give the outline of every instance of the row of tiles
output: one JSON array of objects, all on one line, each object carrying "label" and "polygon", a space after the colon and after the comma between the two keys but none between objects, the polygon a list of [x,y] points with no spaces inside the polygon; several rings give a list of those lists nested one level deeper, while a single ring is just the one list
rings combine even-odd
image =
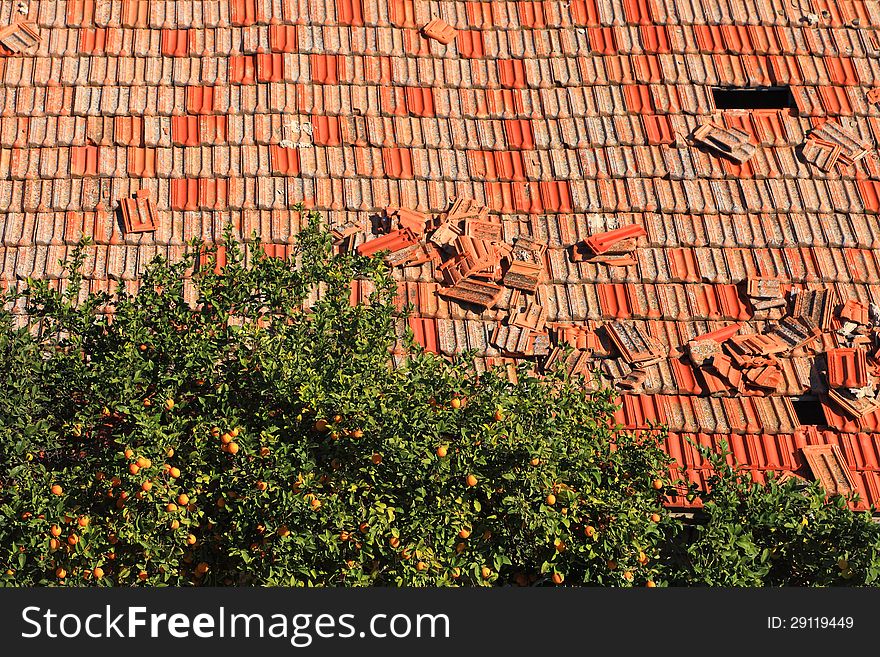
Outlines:
[{"label": "row of tiles", "polygon": [[534,29],[461,29],[447,46],[428,39],[417,29],[337,27],[311,23],[303,25],[287,24],[242,28],[142,30],[138,29],[77,27],[44,29],[40,31],[40,42],[24,52],[28,56],[69,56],[79,54],[98,54],[145,57],[209,57],[261,52],[374,54],[439,58],[487,58],[505,57],[524,58],[573,55],[678,54],[794,55],[809,56],[835,55],[858,58],[878,56],[878,31],[873,29],[819,29],[801,26],[777,27],[732,25],[719,27],[706,25],[678,26],[651,25],[607,27]]},{"label": "row of tiles", "polygon": [[425,181],[351,177],[315,178],[271,176],[252,177],[255,173],[246,177],[150,179],[95,177],[56,179],[0,180],[0,213],[63,211],[89,211],[113,207],[140,188],[150,189],[160,210],[235,210],[244,209],[283,210],[302,202],[323,210],[377,212],[392,206],[437,212],[444,210],[450,198],[461,197],[470,198],[498,213],[536,215],[605,212],[649,212],[706,214],[785,213],[880,213],[880,182],[871,180],[674,180],[643,178],[603,180],[568,180],[519,183],[429,180]]},{"label": "row of tiles", "polygon": [[[880,7],[875,0],[810,0],[800,3],[765,2],[761,0],[563,0],[523,1],[481,0],[464,2],[449,0],[321,0],[314,2],[303,0],[125,0],[111,3],[93,0],[33,0],[28,3],[27,18],[46,26],[81,25],[122,25],[134,27],[188,27],[242,25],[287,21],[335,23],[347,25],[392,25],[400,27],[420,27],[437,16],[456,27],[493,27],[528,28],[599,25],[690,23],[711,24],[751,24],[779,25],[802,23],[806,15],[813,13],[821,26],[880,26]],[[2,18],[15,15],[13,5],[0,14]]]},{"label": "row of tiles", "polygon": [[[102,86],[110,88],[149,87],[166,85],[253,86],[259,83],[295,83],[325,85],[415,85],[452,89],[546,89],[576,87],[604,87],[610,84],[663,84],[682,97],[678,102],[686,107],[688,91],[676,87],[713,85],[734,87],[784,85],[797,87],[876,86],[880,81],[880,57],[867,59],[824,55],[800,56],[682,55],[583,56],[495,57],[487,59],[436,59],[383,55],[263,53],[234,55],[229,57],[114,57],[102,56],[30,57],[0,57],[0,70],[4,84],[11,87]],[[857,90],[851,90],[854,97],[850,102],[854,111],[872,103],[857,100]],[[802,111],[808,108],[796,91],[795,99]]]},{"label": "row of tiles", "polygon": [[[552,250],[569,247],[590,235],[633,224],[643,227],[646,233],[633,256],[639,271],[652,272],[677,259],[682,249],[699,249],[694,266],[699,267],[699,278],[710,278],[723,262],[737,263],[733,269],[741,279],[745,270],[766,278],[783,271],[777,264],[784,258],[780,250],[807,247],[853,250],[880,249],[880,215],[846,214],[795,215],[789,214],[720,215],[613,213],[607,214],[545,215],[522,217],[499,216],[504,242],[511,243],[521,235],[548,246]],[[227,223],[232,226],[238,239],[248,239],[254,230],[269,242],[284,243],[291,241],[302,226],[300,213],[295,210],[282,209],[269,211],[247,210],[236,212],[158,212],[157,228],[147,241],[164,245],[179,245],[194,237],[210,242],[221,241]],[[5,213],[0,224],[0,246],[74,244],[84,230],[99,244],[143,243],[144,236],[123,234],[110,211],[56,213]],[[630,267],[612,267],[582,262],[574,270],[601,282],[630,282]],[[363,224],[366,214],[338,209],[322,213],[329,225]],[[811,257],[820,269],[828,266],[827,255]],[[663,249],[673,249],[674,256],[666,256]],[[559,266],[555,255],[548,266]],[[718,250],[735,251],[736,255],[724,253]],[[666,265],[678,269],[678,263]]]},{"label": "row of tiles", "polygon": [[[880,162],[872,155],[853,166],[823,172],[801,161],[800,147],[781,147],[758,150],[759,154],[744,166],[690,147],[661,149],[651,146],[533,150],[503,150],[504,146],[534,145],[531,130],[525,133],[516,126],[506,125],[503,133],[491,135],[504,141],[491,141],[492,149],[441,149],[349,146],[289,148],[278,145],[233,145],[154,148],[150,147],[106,147],[90,145],[68,147],[0,148],[0,179],[25,180],[97,176],[119,178],[190,178],[209,179],[248,176],[301,176],[307,178],[350,178],[520,183],[541,194],[540,181],[556,180],[559,184],[586,179],[609,181],[636,178],[665,178],[678,181],[753,180],[850,180],[868,190],[869,180],[880,177]],[[199,126],[194,121],[179,131],[172,130],[172,143],[198,138]],[[864,203],[874,203],[866,195]]]}]

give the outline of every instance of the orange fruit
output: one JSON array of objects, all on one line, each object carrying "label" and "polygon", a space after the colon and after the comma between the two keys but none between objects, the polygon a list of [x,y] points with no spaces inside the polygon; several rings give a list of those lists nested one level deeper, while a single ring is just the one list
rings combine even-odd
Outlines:
[{"label": "orange fruit", "polygon": [[322,506],[322,502],[320,500],[316,499],[312,499],[310,503],[311,508],[316,511]]},{"label": "orange fruit", "polygon": [[652,485],[655,490],[659,490],[663,488],[663,482],[659,479],[654,479],[652,483]]},{"label": "orange fruit", "polygon": [[530,460],[530,465],[534,467],[540,465],[540,459],[536,457]]},{"label": "orange fruit", "polygon": [[70,534],[67,539],[68,544],[72,546],[75,546],[78,542],[79,541],[78,536],[74,534]]},{"label": "orange fruit", "polygon": [[141,581],[145,581],[147,580],[149,576],[147,572],[145,571],[141,571],[138,573],[138,577]]},{"label": "orange fruit", "polygon": [[175,519],[170,524],[170,528],[173,530],[177,530],[180,526],[180,525],[179,521]]},{"label": "orange fruit", "polygon": [[452,578],[457,580],[460,576],[460,569],[457,567],[455,567],[451,569],[450,573]]},{"label": "orange fruit", "polygon": [[166,506],[166,511],[170,512],[174,512],[178,511],[178,507],[176,504],[172,503],[168,503]]},{"label": "orange fruit", "polygon": [[141,485],[141,489],[145,492],[149,492],[151,490],[152,486],[152,482],[148,480],[144,481]]},{"label": "orange fruit", "polygon": [[170,398],[165,400],[165,409],[169,411],[173,410],[175,403],[173,399]]},{"label": "orange fruit", "polygon": [[60,542],[55,538],[51,538],[49,542],[50,549],[54,551],[55,550],[57,550],[60,546]]},{"label": "orange fruit", "polygon": [[633,579],[633,575],[631,571],[625,571],[623,574],[624,579],[630,583]]},{"label": "orange fruit", "polygon": [[234,455],[238,453],[239,449],[239,445],[234,442],[232,442],[227,445],[227,452]]},{"label": "orange fruit", "polygon": [[495,421],[501,421],[504,419],[504,415],[500,409],[499,409],[495,411],[493,416]]},{"label": "orange fruit", "polygon": [[436,454],[439,458],[443,458],[446,457],[448,452],[448,447],[442,445],[436,448]]},{"label": "orange fruit", "polygon": [[341,531],[339,536],[339,540],[343,542],[348,541],[350,538],[350,534],[348,531],[342,530],[344,531]]},{"label": "orange fruit", "polygon": [[556,499],[555,495],[551,493],[546,496],[545,500],[546,504],[551,506],[555,505],[556,501]]},{"label": "orange fruit", "polygon": [[131,475],[137,475],[140,470],[140,466],[139,466],[135,463],[131,463],[128,468]]},{"label": "orange fruit", "polygon": [[151,466],[152,464],[150,460],[144,457],[138,457],[136,461],[137,465],[141,468],[146,468]]},{"label": "orange fruit", "polygon": [[130,459],[133,457],[134,453],[132,449],[128,448],[124,451],[124,455],[126,459]]},{"label": "orange fruit", "polygon": [[318,419],[314,424],[314,430],[318,432],[323,432],[327,429],[328,423],[325,419]]},{"label": "orange fruit", "polygon": [[78,518],[77,523],[79,527],[84,528],[88,527],[90,520],[87,516],[82,516]]},{"label": "orange fruit", "polygon": [[215,426],[210,431],[211,435],[214,437],[218,437],[220,436],[222,432],[220,428]]},{"label": "orange fruit", "polygon": [[57,537],[60,536],[61,532],[61,528],[57,525],[52,525],[50,528],[50,533],[53,537]]},{"label": "orange fruit", "polygon": [[166,449],[165,453],[168,458],[173,457],[175,452],[174,447],[170,447]]},{"label": "orange fruit", "polygon": [[661,519],[660,515],[656,513],[652,513],[650,517],[650,520],[655,523],[659,523]]},{"label": "orange fruit", "polygon": [[58,567],[55,572],[55,574],[58,579],[62,579],[66,578],[67,574],[66,570],[62,567]]},{"label": "orange fruit", "polygon": [[391,547],[396,549],[400,545],[400,541],[398,537],[391,536],[389,540],[389,543]]},{"label": "orange fruit", "polygon": [[240,430],[237,426],[230,431],[230,433],[234,438],[239,436],[240,432]]},{"label": "orange fruit", "polygon": [[491,577],[492,573],[492,571],[487,567],[485,566],[481,568],[481,574],[482,578],[487,580]]},{"label": "orange fruit", "polygon": [[584,528],[584,532],[586,536],[591,538],[596,535],[596,531],[594,527],[590,525],[588,525]]},{"label": "orange fruit", "polygon": [[256,484],[256,488],[260,491],[263,491],[267,490],[268,486],[267,482],[262,481],[258,481]]},{"label": "orange fruit", "polygon": [[233,437],[228,433],[223,433],[220,439],[222,444],[226,445],[233,441]]},{"label": "orange fruit", "polygon": [[457,409],[461,408],[462,403],[460,399],[458,398],[453,398],[450,403],[450,405],[453,409]]},{"label": "orange fruit", "polygon": [[638,559],[638,562],[642,565],[644,565],[648,563],[649,559],[646,554],[642,551],[640,551]]},{"label": "orange fruit", "polygon": [[418,561],[416,565],[416,569],[421,572],[427,570],[427,564],[421,561]]},{"label": "orange fruit", "polygon": [[648,580],[645,585],[645,586],[649,588],[653,588],[656,587],[656,583],[652,580]]},{"label": "orange fruit", "polygon": [[60,496],[63,492],[63,490],[61,486],[57,484],[51,486],[50,490],[53,495]]},{"label": "orange fruit", "polygon": [[562,584],[564,580],[564,576],[560,573],[554,573],[551,578],[554,584],[558,585]]},{"label": "orange fruit", "polygon": [[356,429],[350,433],[351,437],[355,439],[359,439],[363,437],[364,433],[361,429]]},{"label": "orange fruit", "polygon": [[458,532],[458,536],[463,539],[467,539],[471,535],[471,531],[465,528],[463,528]]},{"label": "orange fruit", "polygon": [[95,579],[99,579],[103,578],[104,574],[103,568],[99,567],[95,567],[92,572],[93,575]]},{"label": "orange fruit", "polygon": [[477,478],[473,475],[471,474],[466,477],[466,482],[467,486],[472,487],[476,486],[478,482]]},{"label": "orange fruit", "polygon": [[268,447],[262,447],[260,450],[260,455],[264,457],[268,456],[270,453],[270,451]]},{"label": "orange fruit", "polygon": [[195,572],[199,575],[203,575],[208,572],[209,568],[208,564],[204,562],[200,562],[196,567]]},{"label": "orange fruit", "polygon": [[371,462],[375,465],[381,464],[382,460],[382,455],[377,453],[373,453],[371,457]]},{"label": "orange fruit", "polygon": [[182,475],[181,474],[180,470],[176,467],[171,467],[169,471],[169,473],[170,477],[174,478],[178,478]]},{"label": "orange fruit", "polygon": [[188,534],[186,538],[186,543],[189,545],[193,545],[197,542],[197,538],[192,534]]},{"label": "orange fruit", "polygon": [[189,499],[188,495],[182,493],[178,496],[177,501],[178,505],[183,506],[187,506],[189,503]]},{"label": "orange fruit", "polygon": [[146,399],[144,399],[143,404],[144,407],[151,407],[152,403],[150,399],[148,398]]},{"label": "orange fruit", "polygon": [[277,530],[277,534],[282,537],[287,537],[290,533],[290,532],[289,528],[285,525],[281,525]]}]

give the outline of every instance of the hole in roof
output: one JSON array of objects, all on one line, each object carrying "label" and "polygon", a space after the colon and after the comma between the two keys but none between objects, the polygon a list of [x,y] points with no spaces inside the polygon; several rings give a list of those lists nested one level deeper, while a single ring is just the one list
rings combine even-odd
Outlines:
[{"label": "hole in roof", "polygon": [[794,107],[794,100],[788,86],[774,86],[770,87],[741,88],[731,87],[712,87],[712,93],[716,109],[722,110],[731,109],[788,109]]},{"label": "hole in roof", "polygon": [[821,404],[817,398],[797,398],[792,400],[793,407],[799,422],[803,426],[823,426],[828,424]]}]

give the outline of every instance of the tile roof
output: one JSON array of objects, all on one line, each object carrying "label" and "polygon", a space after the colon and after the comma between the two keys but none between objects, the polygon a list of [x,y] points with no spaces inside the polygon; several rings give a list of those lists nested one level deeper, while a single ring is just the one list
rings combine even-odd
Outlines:
[{"label": "tile roof", "polygon": [[[0,285],[28,276],[56,279],[64,274],[57,264],[82,234],[92,235],[85,277],[94,290],[120,280],[131,287],[154,254],[175,258],[188,238],[219,239],[227,221],[242,240],[258,232],[272,255],[283,257],[299,228],[298,201],[324,212],[342,244],[366,253],[389,247],[402,295],[417,311],[409,323],[418,342],[439,353],[479,352],[481,367],[525,358],[538,364],[566,358],[557,345],[572,344],[569,368],[590,375],[596,366],[622,392],[621,424],[638,430],[666,421],[672,432],[666,446],[690,479],[703,482],[706,474],[681,437],[732,441],[736,455],[760,476],[772,469],[843,482],[829,467],[811,472],[802,448],[834,444],[864,500],[880,502],[880,401],[874,402],[880,367],[877,330],[880,300],[880,3],[874,0],[771,2],[764,0],[575,0],[454,2],[450,0],[121,0],[34,1],[0,6]],[[713,87],[789,87],[791,108],[724,109]],[[488,209],[457,232],[431,224],[456,197]],[[819,403],[828,425],[802,427],[793,400],[805,395]],[[397,227],[382,236],[367,228],[371,215],[385,216]]]}]

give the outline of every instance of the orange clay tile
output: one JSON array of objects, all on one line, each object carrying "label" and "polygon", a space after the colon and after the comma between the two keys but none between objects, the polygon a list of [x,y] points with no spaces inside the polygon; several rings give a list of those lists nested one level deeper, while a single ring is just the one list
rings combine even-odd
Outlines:
[{"label": "orange clay tile", "polygon": [[344,75],[344,61],[339,56],[323,54],[311,54],[310,58],[311,76],[313,81],[320,84],[337,84]]},{"label": "orange clay tile", "polygon": [[90,145],[75,147],[71,149],[70,164],[71,173],[76,176],[81,176],[88,177],[97,175],[99,166],[99,156],[100,150],[98,146]]},{"label": "orange clay tile", "polygon": [[393,26],[401,28],[413,28],[417,26],[416,21],[415,0],[388,0],[389,20]]},{"label": "orange clay tile", "polygon": [[856,300],[850,299],[845,302],[838,312],[838,317],[845,322],[851,322],[862,325],[867,325],[869,322],[869,310],[867,305]]},{"label": "orange clay tile", "polygon": [[504,60],[497,60],[499,83],[505,87],[515,89],[521,89],[526,88],[527,82],[524,61],[519,59],[508,59]]},{"label": "orange clay tile", "polygon": [[230,12],[230,19],[233,26],[247,26],[252,25],[259,20],[258,11],[258,0],[229,0]]},{"label": "orange clay tile", "polygon": [[211,86],[191,86],[186,88],[186,95],[187,111],[191,114],[210,114],[214,112],[214,99],[215,89]]},{"label": "orange clay tile", "polygon": [[273,52],[290,53],[294,53],[298,52],[298,38],[296,25],[274,24],[269,26],[269,42],[270,48]]},{"label": "orange clay tile", "polygon": [[483,32],[479,30],[458,30],[455,40],[458,52],[461,57],[468,58],[486,58],[486,49],[483,36]]},{"label": "orange clay tile", "polygon": [[313,131],[312,136],[313,141],[316,145],[333,146],[339,146],[341,143],[341,134],[340,130],[339,117],[333,116],[322,116],[316,115],[311,118],[312,127]]},{"label": "orange clay tile", "polygon": [[448,45],[456,38],[456,29],[441,19],[433,19],[422,28],[422,33],[427,37],[438,41],[443,44]]},{"label": "orange clay tile", "polygon": [[529,150],[535,148],[535,140],[532,125],[530,121],[522,119],[503,120],[504,132],[508,148],[524,150]]},{"label": "orange clay tile", "polygon": [[130,147],[127,151],[127,170],[129,175],[133,177],[139,177],[154,178],[156,174],[157,149],[153,148],[146,148]]},{"label": "orange clay tile", "polygon": [[412,155],[410,149],[400,148],[382,148],[382,157],[385,173],[389,177],[396,178],[413,179],[413,168]]},{"label": "orange clay tile", "polygon": [[280,82],[284,80],[284,55],[279,53],[265,53],[256,55],[256,59],[257,81],[261,83],[272,82]]},{"label": "orange clay tile", "polygon": [[184,57],[190,55],[190,43],[191,37],[190,30],[184,29],[163,29],[161,32],[161,51],[163,56],[178,57]]},{"label": "orange clay tile", "polygon": [[154,231],[158,225],[155,205],[149,190],[143,189],[137,191],[133,198],[124,198],[120,203],[120,209],[126,233],[137,233]]},{"label": "orange clay tile", "polygon": [[868,379],[866,355],[866,350],[859,348],[836,348],[825,352],[827,364],[827,377],[828,385],[833,388],[843,387],[848,388],[861,388],[868,385]]},{"label": "orange clay tile", "polygon": [[336,15],[338,23],[342,25],[353,26],[362,26],[364,23],[364,13],[362,0],[336,0]]},{"label": "orange clay tile", "polygon": [[228,79],[231,84],[254,84],[256,81],[256,69],[257,55],[237,55],[229,57],[227,62],[228,68]]},{"label": "orange clay tile", "polygon": [[294,148],[284,148],[276,144],[270,145],[270,159],[273,174],[278,174],[288,176],[297,176],[300,172],[300,157],[298,149]]}]

